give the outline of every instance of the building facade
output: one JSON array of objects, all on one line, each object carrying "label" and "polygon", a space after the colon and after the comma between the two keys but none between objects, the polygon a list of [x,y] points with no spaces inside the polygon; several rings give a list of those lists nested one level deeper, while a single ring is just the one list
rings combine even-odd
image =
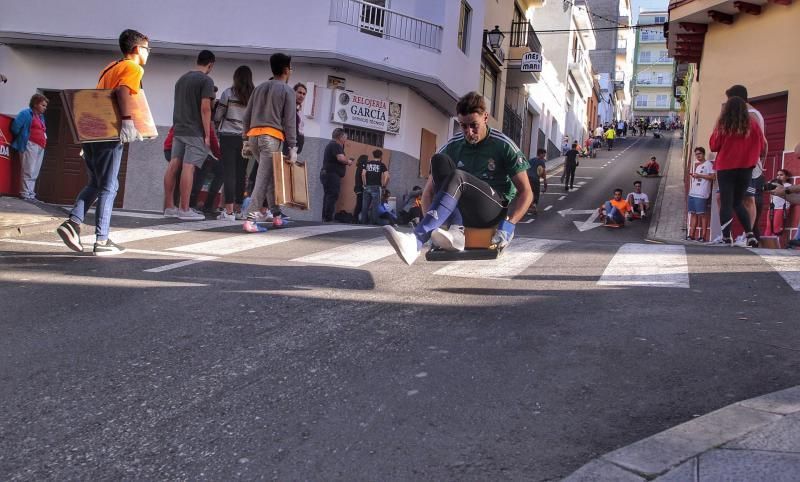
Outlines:
[{"label": "building facade", "polygon": [[667,11],[640,9],[638,23],[639,27],[636,32],[636,45],[633,66],[632,93],[633,99],[633,118],[648,118],[652,121],[662,121],[669,122],[677,119],[678,111],[680,107],[675,99],[673,84],[674,61],[668,50],[663,31],[663,24],[667,22],[668,15]]},{"label": "building facade", "polygon": [[[768,147],[768,152],[764,163],[766,180],[773,179],[777,169],[787,168],[793,176],[793,183],[800,183],[800,164],[790,152],[800,141],[800,69],[796,60],[796,45],[800,45],[800,4],[789,2],[772,2],[755,5],[723,0],[708,1],[672,0],[669,9],[668,46],[678,65],[676,71],[683,73],[676,81],[679,87],[686,90],[684,101],[686,106],[684,158],[689,162],[691,150],[696,146],[707,147],[728,88],[737,84],[743,85],[748,89],[749,101],[764,117]],[[794,207],[786,221],[785,236],[795,236],[800,217],[800,207]],[[761,216],[762,234],[766,216]]]},{"label": "building facade", "polygon": [[[0,64],[9,79],[0,98],[0,113],[15,114],[38,88],[55,101],[62,89],[93,88],[103,66],[120,57],[116,39],[124,28],[136,28],[149,36],[153,51],[145,71],[144,88],[159,131],[164,135],[171,125],[174,81],[191,68],[200,49],[212,50],[218,59],[211,74],[220,92],[231,85],[233,71],[240,65],[251,66],[256,84],[269,78],[268,58],[273,52],[285,52],[293,57],[292,82],[305,82],[310,89],[303,112],[307,144],[300,157],[307,162],[312,211],[292,213],[299,219],[320,219],[322,191],[316,180],[321,164],[322,151],[335,127],[344,127],[355,141],[383,148],[390,154],[391,189],[398,197],[427,176],[426,159],[451,136],[456,99],[479,85],[476,76],[462,73],[480,71],[483,34],[484,1],[372,0],[276,0],[248,5],[248,14],[231,21],[200,27],[186,19],[186,12],[198,9],[197,4],[179,0],[165,9],[162,2],[147,0],[125,5],[91,0],[72,5],[52,0],[36,0],[35,10],[50,12],[45,16],[31,15],[32,4],[13,3],[4,6],[0,24]],[[130,144],[121,177],[120,205],[130,209],[161,210],[163,170],[162,138]],[[42,174],[44,200],[69,203],[86,179],[74,143],[63,126],[58,102],[51,102],[48,124],[50,144]],[[393,120],[382,125],[373,125],[350,116],[340,117],[336,102],[343,90],[378,104],[392,105]],[[141,13],[159,11],[159,16]]]}]

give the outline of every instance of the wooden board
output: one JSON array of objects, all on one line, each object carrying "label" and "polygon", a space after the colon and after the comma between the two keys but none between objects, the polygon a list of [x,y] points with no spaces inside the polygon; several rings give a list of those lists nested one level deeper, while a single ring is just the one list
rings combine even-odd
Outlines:
[{"label": "wooden board", "polygon": [[[111,141],[119,140],[119,132],[121,124],[117,100],[112,90],[108,89],[79,89],[61,91],[63,105],[73,138],[76,143]],[[155,138],[158,134],[144,91],[140,90],[137,94],[132,96],[134,106],[131,115],[137,129],[144,138]]]},{"label": "wooden board", "polygon": [[277,204],[305,210],[309,209],[309,198],[306,164],[300,165],[285,162],[282,153],[275,152],[272,159],[274,172],[275,195]]},{"label": "wooden board", "polygon": [[502,250],[483,248],[485,249],[466,249],[463,251],[447,251],[440,249],[432,248],[427,251],[425,256],[427,261],[438,261],[447,262],[465,260],[489,260],[496,259],[502,254]]}]

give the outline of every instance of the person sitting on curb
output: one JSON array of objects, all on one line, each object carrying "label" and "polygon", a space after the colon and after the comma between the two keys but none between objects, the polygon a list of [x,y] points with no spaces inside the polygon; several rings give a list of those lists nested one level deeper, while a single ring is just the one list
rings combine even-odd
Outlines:
[{"label": "person sitting on curb", "polygon": [[649,161],[649,162],[644,165],[640,166],[639,174],[645,176],[655,176],[659,175],[660,171],[660,164],[656,161],[656,157],[652,156]]},{"label": "person sitting on curb", "polygon": [[[463,250],[465,245],[464,227],[487,228],[497,226],[490,244],[498,249],[504,249],[513,239],[516,223],[524,217],[534,197],[527,173],[529,166],[527,158],[507,136],[488,126],[488,114],[485,98],[476,92],[470,92],[460,99],[456,107],[458,121],[462,132],[449,140],[431,160],[431,173],[426,183],[423,195],[424,217],[411,234],[400,232],[390,226],[384,226],[384,234],[401,259],[409,266],[417,258],[424,244],[429,240],[444,250],[453,251]],[[449,229],[442,229],[447,224]]]},{"label": "person sitting on curb", "polygon": [[600,215],[600,221],[606,224],[613,225],[624,225],[625,221],[630,215],[632,211],[631,207],[626,200],[622,199],[622,194],[623,192],[621,188],[614,189],[613,197],[611,200],[607,201],[597,209]]},{"label": "person sitting on curb", "polygon": [[[798,184],[787,187],[779,185],[769,193],[772,195],[780,197],[792,204],[796,205],[800,204],[800,184]],[[787,248],[792,249],[800,249],[800,225],[798,225],[795,238],[791,240],[787,243]],[[794,149],[794,157],[800,161],[800,142],[798,142]]]},{"label": "person sitting on curb", "polygon": [[632,207],[633,213],[638,214],[640,218],[645,219],[648,211],[649,211],[649,198],[647,194],[642,191],[642,185],[641,181],[635,181],[633,184],[635,190],[626,196],[626,200],[631,207]]}]

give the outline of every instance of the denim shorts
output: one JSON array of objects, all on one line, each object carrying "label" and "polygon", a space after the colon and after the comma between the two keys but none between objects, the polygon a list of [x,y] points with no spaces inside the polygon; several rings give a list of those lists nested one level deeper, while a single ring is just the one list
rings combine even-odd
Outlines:
[{"label": "denim shorts", "polygon": [[698,214],[704,214],[706,211],[707,199],[694,197],[689,195],[688,200],[688,212]]}]

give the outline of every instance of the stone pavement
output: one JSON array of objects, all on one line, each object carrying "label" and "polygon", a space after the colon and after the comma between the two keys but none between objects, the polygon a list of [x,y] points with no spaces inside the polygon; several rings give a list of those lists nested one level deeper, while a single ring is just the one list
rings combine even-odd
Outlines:
[{"label": "stone pavement", "polygon": [[54,230],[66,217],[65,213],[56,207],[41,203],[33,203],[14,197],[2,196],[0,200],[0,238],[5,238],[38,233]]},{"label": "stone pavement", "polygon": [[674,131],[670,140],[670,146],[667,160],[663,164],[664,177],[662,178],[656,198],[648,238],[652,240],[673,243],[685,243],[686,223],[686,194],[684,180],[684,169],[682,155],[682,147],[683,141],[679,136],[679,131]]},{"label": "stone pavement", "polygon": [[622,481],[655,480],[659,481],[746,480],[796,481],[800,472],[800,385],[770,394],[736,403],[604,455],[590,462],[563,480],[571,482],[607,480]]}]

